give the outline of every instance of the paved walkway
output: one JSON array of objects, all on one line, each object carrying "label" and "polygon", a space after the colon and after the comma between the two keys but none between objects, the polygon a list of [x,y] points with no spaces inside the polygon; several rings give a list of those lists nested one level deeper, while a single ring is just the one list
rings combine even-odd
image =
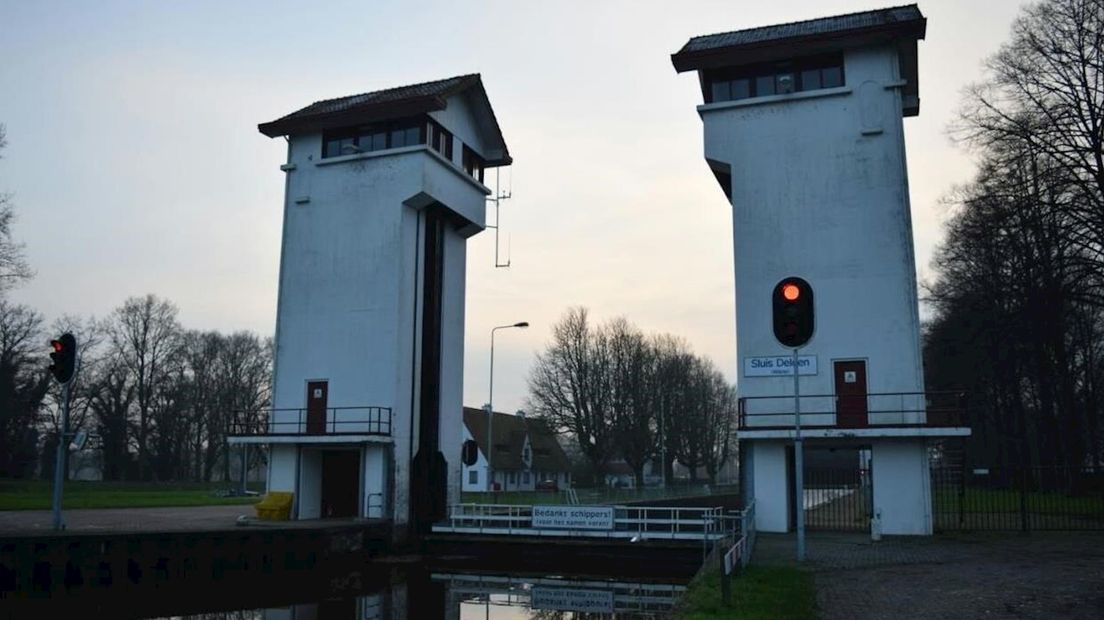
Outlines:
[{"label": "paved walkway", "polygon": [[[1012,533],[991,533],[889,538],[873,544],[867,535],[812,533],[808,538],[806,566],[814,572],[821,620],[852,619],[952,618],[958,620],[974,618],[1104,618],[1104,532],[1038,532],[1027,535]],[[754,562],[761,564],[794,564],[794,536],[759,534]]]},{"label": "paved walkway", "polygon": [[[239,515],[255,516],[255,512],[252,505],[221,505],[217,506],[113,509],[78,509],[66,510],[63,514],[68,533],[96,533],[119,532],[216,530],[234,527]],[[0,536],[39,534],[52,533],[52,512],[48,510],[0,511]]]}]

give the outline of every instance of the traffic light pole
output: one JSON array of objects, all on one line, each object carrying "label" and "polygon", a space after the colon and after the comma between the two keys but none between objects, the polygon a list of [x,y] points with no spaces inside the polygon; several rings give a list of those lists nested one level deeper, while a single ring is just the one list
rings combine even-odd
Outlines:
[{"label": "traffic light pole", "polygon": [[794,458],[795,482],[795,506],[797,549],[797,561],[802,563],[805,559],[805,530],[804,507],[803,460],[803,441],[801,431],[799,380],[799,348],[793,348],[793,366],[795,421],[795,454]]},{"label": "traffic light pole", "polygon": [[62,413],[59,431],[59,439],[57,448],[53,494],[53,526],[55,530],[63,530],[65,526],[61,514],[63,484],[65,477],[66,461],[65,457],[69,442],[68,431],[68,425],[70,402],[70,387],[72,380],[62,385]]}]

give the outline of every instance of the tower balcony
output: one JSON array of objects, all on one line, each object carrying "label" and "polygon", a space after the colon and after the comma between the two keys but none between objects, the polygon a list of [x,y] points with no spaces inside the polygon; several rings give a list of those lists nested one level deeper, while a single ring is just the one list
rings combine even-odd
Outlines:
[{"label": "tower balcony", "polygon": [[236,412],[229,429],[228,440],[233,444],[387,442],[391,441],[392,423],[392,411],[390,407],[378,406],[349,406],[345,407],[311,408],[269,408]]},{"label": "tower balcony", "polygon": [[[970,434],[965,394],[961,392],[890,392],[858,395],[816,394],[799,396],[800,425],[803,436],[810,438],[903,437],[929,436],[933,437],[966,436]],[[742,439],[793,439],[796,435],[795,396],[789,395],[749,396],[738,399],[738,432]]]}]

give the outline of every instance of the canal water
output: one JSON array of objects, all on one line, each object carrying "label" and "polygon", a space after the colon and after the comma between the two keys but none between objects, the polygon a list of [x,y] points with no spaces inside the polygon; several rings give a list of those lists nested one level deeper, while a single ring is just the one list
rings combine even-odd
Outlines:
[{"label": "canal water", "polygon": [[[260,587],[239,588],[218,583],[190,584],[183,590],[170,583],[130,590],[110,588],[77,596],[39,596],[0,599],[0,618],[51,618],[55,617],[232,620],[567,620],[651,620],[667,617],[689,581],[689,575],[621,578],[598,575],[528,573],[522,570],[492,572],[426,564],[415,558],[405,561],[400,558],[365,564],[352,570],[335,571],[323,576],[286,579],[278,574],[258,581]],[[626,566],[625,574],[635,572]]]},{"label": "canal water", "polygon": [[482,574],[430,573],[427,582],[413,582],[408,578],[398,577],[375,592],[241,610],[233,609],[188,615],[162,615],[155,618],[183,618],[201,620],[430,620],[438,618],[460,620],[531,620],[587,619],[649,620],[667,617],[677,598],[685,589],[685,583],[635,582],[556,576],[534,576],[524,577]]}]

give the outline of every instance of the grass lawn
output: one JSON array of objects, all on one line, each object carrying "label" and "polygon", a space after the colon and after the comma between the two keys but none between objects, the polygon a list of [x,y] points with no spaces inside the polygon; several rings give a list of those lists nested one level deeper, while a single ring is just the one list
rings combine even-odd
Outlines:
[{"label": "grass lawn", "polygon": [[[1026,497],[1027,509],[1030,513],[1091,516],[1104,517],[1104,499],[1099,494],[1075,497],[1057,493],[1027,492]],[[1016,490],[968,488],[962,500],[962,508],[964,512],[1001,512],[1018,513],[1020,509],[1020,492]],[[958,492],[952,489],[938,489],[934,496],[934,507],[936,512],[953,513],[958,511],[960,498]]]},{"label": "grass lawn", "polygon": [[765,620],[769,619],[804,620],[816,618],[815,593],[812,574],[793,567],[772,567],[750,566],[732,580],[732,604],[726,607],[722,601],[719,570],[711,571],[693,583],[685,596],[681,617],[690,620],[732,619],[737,620]]},{"label": "grass lawn", "polygon": [[[260,497],[223,497],[219,493],[233,487],[232,483],[149,483],[70,481],[64,484],[63,507],[67,509],[190,506],[239,504],[251,504],[258,501]],[[46,510],[52,507],[52,481],[0,480],[0,510]],[[260,487],[251,484],[251,490],[261,491]]]}]

